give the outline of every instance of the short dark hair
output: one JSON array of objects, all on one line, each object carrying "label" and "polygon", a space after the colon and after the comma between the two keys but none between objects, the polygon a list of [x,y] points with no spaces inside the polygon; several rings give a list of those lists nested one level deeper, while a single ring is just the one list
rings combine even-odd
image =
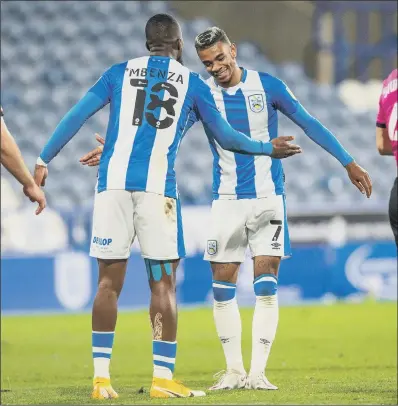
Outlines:
[{"label": "short dark hair", "polygon": [[150,18],[147,22],[145,29],[146,41],[156,44],[163,44],[179,38],[180,29],[178,21],[172,16],[168,14],[156,14]]},{"label": "short dark hair", "polygon": [[223,29],[214,26],[207,29],[203,32],[196,36],[195,41],[195,49],[200,50],[206,49],[212,46],[216,43],[220,41],[231,45],[231,42]]}]

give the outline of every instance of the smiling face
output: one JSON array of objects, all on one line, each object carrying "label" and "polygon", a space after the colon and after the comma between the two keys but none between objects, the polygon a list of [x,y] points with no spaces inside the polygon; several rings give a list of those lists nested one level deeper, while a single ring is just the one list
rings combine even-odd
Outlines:
[{"label": "smiling face", "polygon": [[227,43],[222,41],[218,41],[213,45],[205,49],[198,49],[197,52],[200,59],[204,65],[208,73],[213,76],[218,84],[222,86],[228,86],[237,74],[238,67],[236,61],[236,45]]}]

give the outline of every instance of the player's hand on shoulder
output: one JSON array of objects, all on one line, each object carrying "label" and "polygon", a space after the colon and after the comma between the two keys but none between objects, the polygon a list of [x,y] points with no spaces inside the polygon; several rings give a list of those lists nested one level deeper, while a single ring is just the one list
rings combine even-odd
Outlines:
[{"label": "player's hand on shoulder", "polygon": [[95,166],[99,165],[99,164],[103,150],[103,146],[105,142],[105,139],[98,134],[96,134],[95,133],[96,139],[101,145],[98,146],[88,153],[87,154],[80,158],[80,163],[81,161],[82,165]]},{"label": "player's hand on shoulder", "polygon": [[36,183],[32,182],[32,183],[23,187],[23,191],[25,195],[29,198],[31,202],[37,202],[39,205],[37,209],[36,210],[36,215],[40,214],[44,209],[46,206],[46,200],[44,192],[40,188]]},{"label": "player's hand on shoulder", "polygon": [[281,159],[289,157],[302,152],[301,147],[297,145],[290,143],[290,141],[294,140],[294,136],[281,136],[271,140],[273,146],[273,150],[270,156],[273,158]]},{"label": "player's hand on shoulder", "polygon": [[372,182],[368,173],[365,169],[360,166],[354,161],[345,166],[349,177],[352,183],[360,190],[362,194],[366,194],[368,198],[371,196],[372,190]]}]

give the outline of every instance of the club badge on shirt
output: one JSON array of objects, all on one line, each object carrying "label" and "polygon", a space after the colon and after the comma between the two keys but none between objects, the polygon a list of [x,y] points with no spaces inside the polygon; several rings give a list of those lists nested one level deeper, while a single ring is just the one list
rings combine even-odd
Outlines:
[{"label": "club badge on shirt", "polygon": [[253,112],[257,113],[261,112],[264,108],[264,102],[263,95],[261,94],[253,94],[255,95],[248,96],[248,97],[250,108]]}]

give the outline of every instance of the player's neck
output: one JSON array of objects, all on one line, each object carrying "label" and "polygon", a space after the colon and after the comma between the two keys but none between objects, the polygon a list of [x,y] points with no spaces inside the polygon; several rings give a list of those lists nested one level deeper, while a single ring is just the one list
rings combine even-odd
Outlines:
[{"label": "player's neck", "polygon": [[150,52],[150,56],[158,56],[169,57],[175,59],[176,59],[175,56],[172,51],[163,48],[159,48],[157,49],[151,49]]},{"label": "player's neck", "polygon": [[241,82],[243,75],[243,69],[236,65],[236,67],[233,72],[230,81],[226,83],[216,83],[220,86],[224,88],[229,88],[233,87],[237,85]]}]

